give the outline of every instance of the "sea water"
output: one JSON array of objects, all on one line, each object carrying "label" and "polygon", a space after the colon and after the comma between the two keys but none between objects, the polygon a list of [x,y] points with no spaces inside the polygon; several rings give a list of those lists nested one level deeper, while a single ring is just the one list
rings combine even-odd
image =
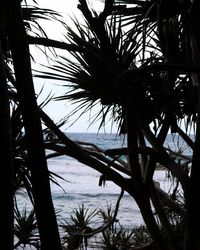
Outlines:
[{"label": "sea water", "polygon": [[[52,196],[55,209],[58,212],[60,221],[67,219],[73,214],[73,210],[77,209],[83,205],[87,210],[92,211],[95,209],[102,209],[106,211],[109,206],[110,206],[114,209],[121,190],[119,187],[110,181],[106,181],[104,186],[99,186],[99,179],[102,174],[91,168],[82,164],[75,159],[68,156],[61,156],[48,159],[48,167],[51,172],[53,172],[62,177],[62,179],[56,178],[60,186],[53,183],[51,185]],[[116,134],[101,134],[79,133],[67,133],[66,135],[72,140],[92,143],[103,149],[109,149],[113,148],[126,147],[126,138],[122,136],[123,137],[116,136]],[[126,229],[132,229],[136,226],[139,226],[144,223],[137,205],[132,197],[127,193],[125,193],[121,201],[119,211],[118,210],[117,218],[122,226]],[[184,151],[186,155],[191,153],[182,142],[172,136],[168,136],[165,146],[166,147],[173,149],[175,148]],[[160,170],[155,172],[153,179],[160,183],[161,187],[166,190],[171,185],[170,181],[166,177],[166,171]],[[30,204],[27,199],[19,195],[17,199],[20,210],[24,207],[28,208]]]}]

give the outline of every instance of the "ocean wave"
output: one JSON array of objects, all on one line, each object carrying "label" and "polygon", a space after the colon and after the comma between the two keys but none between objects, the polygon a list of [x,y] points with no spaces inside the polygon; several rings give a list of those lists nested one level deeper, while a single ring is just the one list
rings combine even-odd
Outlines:
[{"label": "ocean wave", "polygon": [[[53,199],[57,200],[61,200],[70,199],[70,200],[78,198],[96,198],[94,199],[103,198],[101,197],[105,198],[116,197],[116,199],[119,195],[119,193],[68,193],[64,194],[58,193],[53,193],[52,195]],[[130,195],[125,193],[123,197],[130,197]]]}]

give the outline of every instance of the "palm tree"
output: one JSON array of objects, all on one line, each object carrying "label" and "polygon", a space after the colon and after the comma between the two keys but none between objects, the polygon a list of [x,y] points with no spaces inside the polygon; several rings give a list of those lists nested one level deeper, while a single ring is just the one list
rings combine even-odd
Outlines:
[{"label": "palm tree", "polygon": [[[168,123],[166,131],[167,132],[170,126],[172,131],[179,134],[193,150],[193,157],[191,169],[187,184],[182,183],[185,191],[185,197],[187,212],[185,223],[185,249],[199,249],[199,230],[195,230],[198,226],[200,221],[198,201],[194,195],[197,189],[199,188],[198,179],[199,174],[197,164],[198,166],[199,158],[198,151],[200,146],[199,141],[199,78],[198,74],[199,70],[199,31],[197,24],[199,21],[199,17],[197,13],[199,9],[199,4],[196,0],[192,4],[188,1],[162,1],[158,4],[152,1],[153,2],[148,4],[142,3],[147,11],[148,15],[146,15],[147,19],[151,21],[155,20],[158,23],[157,28],[159,43],[163,57],[161,61],[165,68],[155,68],[156,72],[161,74],[161,70],[164,69],[164,72],[169,82],[168,85],[168,92],[166,97],[170,99],[165,103],[165,122],[161,123],[163,128]],[[187,132],[189,127],[195,125],[195,141],[194,143],[190,140],[189,135],[184,133],[180,128],[184,120]],[[148,34],[145,30],[145,40]],[[125,3],[132,2],[127,1],[120,1]]]},{"label": "palm tree", "polygon": [[2,130],[2,148],[0,151],[0,157],[2,161],[3,172],[2,180],[0,185],[0,189],[3,190],[2,195],[2,200],[0,208],[0,212],[1,228],[0,226],[1,242],[2,248],[7,249],[13,249],[13,245],[14,239],[12,234],[13,228],[14,215],[13,210],[13,199],[14,189],[13,166],[12,146],[11,133],[10,109],[8,90],[8,88],[6,79],[5,66],[2,48],[2,38],[0,41],[0,83],[1,81],[0,88],[1,95],[0,102],[0,122]]},{"label": "palm tree", "polygon": [[[74,43],[84,50],[80,53],[72,52],[78,63],[65,58],[63,62],[59,62],[59,66],[55,74],[46,77],[61,80],[66,80],[71,82],[72,91],[66,96],[59,98],[63,99],[69,98],[83,103],[84,112],[92,107],[99,102],[102,106],[103,119],[102,124],[107,113],[112,109],[113,115],[116,111],[120,115],[119,120],[125,120],[121,124],[126,122],[130,128],[128,135],[130,135],[129,145],[130,156],[133,154],[134,157],[130,157],[130,166],[136,166],[130,170],[135,181],[131,184],[135,190],[139,187],[141,193],[136,194],[131,191],[133,196],[137,200],[147,224],[151,225],[151,233],[157,241],[162,238],[153,216],[150,206],[150,201],[146,188],[141,187],[142,181],[137,150],[137,137],[136,133],[138,124],[132,121],[132,117],[131,112],[136,118],[138,114],[133,109],[133,105],[137,105],[137,108],[142,109],[138,113],[140,113],[145,110],[140,99],[142,99],[139,94],[144,92],[142,88],[132,87],[128,81],[122,84],[122,79],[124,71],[129,69],[139,53],[140,43],[137,44],[136,39],[132,34],[127,36],[123,32],[120,25],[115,16],[107,23],[107,30],[104,29],[104,24],[103,15],[98,18],[93,18],[91,13],[88,14],[87,6],[82,1],[81,9],[86,16],[87,20],[88,26],[93,28],[86,31],[80,26],[78,22],[75,23],[80,34],[79,36],[68,26],[69,37],[70,43]],[[128,93],[134,93],[134,96],[125,95]],[[160,240],[160,245],[163,245],[162,240]],[[130,47],[130,41],[132,41],[132,45]],[[139,75],[135,77],[138,80]]]},{"label": "palm tree", "polygon": [[36,249],[39,249],[40,245],[39,240],[38,228],[35,216],[35,214],[34,210],[31,210],[29,214],[25,208],[24,209],[22,212],[19,211],[17,207],[15,207],[15,222],[16,220],[14,227],[14,235],[16,236],[18,241],[16,243],[14,247],[16,248],[21,245],[23,245],[23,247],[26,247],[27,245],[32,246],[30,245],[35,246]]},{"label": "palm tree", "polygon": [[[139,190],[139,194],[131,191],[139,206],[142,212],[147,224],[151,225],[151,233],[156,240],[163,246],[163,240],[155,221],[150,205],[150,199],[147,190],[142,184],[142,174],[140,168],[137,147],[137,131],[141,122],[140,114],[152,114],[150,107],[152,105],[148,99],[143,104],[145,90],[143,86],[137,86],[140,84],[131,85],[130,80],[123,77],[124,73],[134,66],[134,61],[140,53],[142,40],[138,41],[133,31],[129,34],[124,34],[120,24],[115,15],[111,19],[107,21],[106,30],[104,27],[105,15],[110,14],[112,9],[108,9],[113,5],[109,6],[105,5],[105,11],[98,16],[93,17],[88,8],[85,1],[80,1],[80,8],[85,16],[89,28],[85,30],[80,26],[78,22],[75,22],[79,35],[78,35],[68,26],[69,40],[71,43],[83,48],[82,52],[71,52],[77,61],[71,61],[65,57],[62,63],[58,61],[59,65],[56,69],[58,73],[46,77],[61,80],[65,80],[71,82],[72,91],[65,96],[58,99],[71,99],[83,103],[84,112],[92,107],[97,103],[101,104],[103,116],[102,125],[108,112],[112,109],[112,114],[118,113],[120,124],[128,124],[128,141],[129,155],[131,174],[134,180],[131,184],[134,190]],[[134,80],[138,82],[142,80],[141,76],[136,72]]]},{"label": "palm tree", "polygon": [[[185,244],[185,249],[199,249],[199,236],[198,226],[200,217],[197,200],[194,195],[198,187],[198,168],[199,156],[198,152],[199,146],[199,101],[198,72],[199,68],[198,57],[199,34],[197,25],[198,21],[197,11],[199,7],[196,0],[192,4],[188,2],[170,1],[116,1],[121,5],[114,5],[114,1],[105,1],[104,11],[98,15],[90,11],[85,0],[80,0],[79,8],[82,12],[86,20],[85,26],[81,26],[79,22],[75,20],[77,32],[67,26],[68,40],[72,46],[62,45],[66,49],[70,50],[75,60],[62,57],[55,66],[48,67],[55,72],[50,74],[43,72],[42,77],[71,82],[65,86],[72,88],[67,94],[57,99],[69,99],[77,103],[81,103],[78,108],[82,107],[83,113],[94,107],[97,103],[101,105],[101,111],[96,117],[102,116],[102,126],[109,111],[119,123],[119,131],[127,133],[128,141],[128,151],[130,171],[130,181],[126,188],[131,195],[135,198],[150,233],[158,249],[180,249]],[[185,243],[180,244],[176,241],[174,231],[163,208],[152,180],[155,169],[160,157],[163,161],[166,167],[181,184],[184,194],[185,206],[187,213],[187,220],[185,220]],[[170,130],[181,136],[188,146],[193,149],[193,160],[190,175],[171,158],[163,145]],[[156,222],[149,201],[153,203],[168,242],[163,237],[158,224]],[[196,125],[196,142],[191,141],[188,127],[192,124]],[[152,155],[146,145],[146,139],[151,144]],[[140,155],[141,147],[147,149],[146,153]],[[181,126],[184,121],[186,125],[186,132],[183,131]],[[128,8],[122,4],[134,4]],[[152,130],[150,124],[154,125]]]},{"label": "palm tree", "polygon": [[[16,82],[16,87],[21,111],[24,123],[27,148],[30,170],[31,168],[31,180],[35,209],[39,230],[42,249],[49,249],[52,247],[55,249],[61,249],[61,246],[57,223],[51,196],[49,180],[49,174],[46,161],[45,151],[43,143],[43,136],[41,124],[33,84],[30,61],[30,55],[27,41],[27,37],[22,16],[20,3],[16,1],[14,2],[4,2],[3,5],[5,15],[3,20],[6,25],[6,30],[9,42],[15,74]],[[3,214],[9,213],[10,217],[6,216],[6,218],[10,218],[7,224],[10,230],[9,235],[12,235],[13,221],[11,221],[13,218],[13,208],[11,208],[12,204],[7,201],[4,205],[9,205],[7,212]],[[13,192],[13,182],[11,182],[12,176],[11,168],[7,168],[9,171],[7,178],[11,181],[8,182],[9,189]],[[8,240],[7,246],[5,242],[5,249],[13,249],[11,245],[11,241],[8,236],[3,239]],[[12,200],[11,194],[6,198]],[[8,142],[10,143],[9,137],[7,137]],[[9,112],[7,110],[7,116],[9,116]],[[6,151],[10,152],[7,147]],[[12,157],[8,158],[12,160]],[[6,229],[5,232],[9,232]]]}]

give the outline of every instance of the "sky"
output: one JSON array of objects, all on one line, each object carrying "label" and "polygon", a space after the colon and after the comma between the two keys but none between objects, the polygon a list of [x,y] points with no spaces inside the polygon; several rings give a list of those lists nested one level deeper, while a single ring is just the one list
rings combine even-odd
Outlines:
[{"label": "sky", "polygon": [[[64,19],[67,24],[71,24],[70,16],[75,16],[81,20],[82,16],[80,11],[77,7],[78,3],[78,0],[58,0],[54,1],[44,0],[37,0],[39,7],[51,9],[57,11],[62,15]],[[97,108],[93,110],[93,113],[88,113],[81,117],[73,124],[71,123],[78,117],[74,116],[70,118],[66,125],[61,128],[67,132],[83,132],[98,133],[99,123],[95,123],[90,125],[91,118],[98,110]],[[49,94],[56,96],[62,95],[67,91],[66,87],[61,86],[62,84],[58,82],[42,80],[37,78],[38,79],[34,79],[34,84],[36,93],[39,93],[43,87],[43,90],[38,99],[38,103],[42,102]],[[73,106],[65,101],[51,101],[44,107],[44,111],[56,122],[60,121],[64,117],[72,110]],[[64,38],[65,31],[63,27],[57,22],[49,21],[42,21],[41,24],[45,30],[49,38],[60,40],[62,41]],[[31,51],[33,54],[36,61],[33,65],[33,69],[45,70],[40,64],[48,65],[49,62],[43,54],[39,52],[39,50],[31,46]],[[106,128],[99,131],[108,133],[113,132],[114,134],[117,130],[116,126],[111,126],[111,122],[107,122]],[[102,2],[98,0],[90,0],[90,5],[98,11],[103,7]],[[58,51],[62,54],[65,53],[62,49]],[[76,115],[79,116],[79,114]]]}]

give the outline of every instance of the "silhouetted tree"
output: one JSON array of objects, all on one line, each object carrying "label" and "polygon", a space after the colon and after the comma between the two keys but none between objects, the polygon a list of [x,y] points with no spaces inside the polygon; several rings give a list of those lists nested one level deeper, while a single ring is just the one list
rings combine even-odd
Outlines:
[{"label": "silhouetted tree", "polygon": [[[104,124],[106,115],[111,114],[119,123],[119,131],[126,134],[128,139],[128,147],[126,153],[129,159],[130,180],[125,185],[119,176],[121,186],[135,198],[150,233],[158,249],[199,249],[199,232],[198,227],[200,218],[198,200],[195,194],[198,189],[199,135],[199,81],[198,77],[199,67],[199,32],[198,28],[199,18],[197,14],[199,9],[198,2],[180,1],[105,1],[104,11],[99,14],[92,12],[89,8],[85,0],[80,0],[78,7],[84,15],[86,22],[86,28],[75,21],[77,32],[67,26],[69,44],[56,44],[52,41],[52,45],[70,51],[76,61],[63,57],[57,62],[58,66],[48,67],[55,72],[50,74],[43,72],[42,78],[70,81],[65,85],[71,87],[70,91],[57,99],[68,99],[82,103],[77,110],[82,108],[83,113],[98,103],[102,106],[97,118],[102,114],[102,125]],[[183,208],[186,212],[183,218],[182,242],[177,241],[174,228],[170,222],[167,214],[153,182],[153,176],[158,162],[163,162],[165,166],[180,183],[183,190],[185,204]],[[174,160],[164,146],[167,136],[170,132],[181,137],[193,151],[193,156],[191,168],[186,170],[183,165]],[[195,141],[191,141],[189,128],[193,124],[195,128]],[[161,224],[156,222],[151,205],[151,201],[156,211]],[[38,40],[38,44],[51,45],[44,40]],[[116,184],[115,174],[111,173],[111,178]],[[186,130],[181,129],[184,122]],[[30,42],[37,41],[30,37]],[[142,147],[146,152],[141,153]],[[147,146],[146,141],[152,146]]]},{"label": "silhouetted tree", "polygon": [[[137,203],[153,241],[147,248],[175,250],[200,250],[200,243],[199,239],[200,229],[199,201],[196,193],[199,187],[199,150],[200,146],[199,117],[199,6],[198,0],[192,1],[131,1],[127,0],[115,1],[106,0],[103,11],[99,14],[91,10],[85,0],[79,0],[78,7],[85,19],[85,25],[81,25],[79,21],[74,20],[76,31],[66,24],[67,42],[61,42],[43,37],[27,36],[24,26],[20,3],[8,1],[4,3],[4,15],[1,11],[1,27],[6,27],[1,33],[1,40],[2,54],[0,66],[3,98],[1,105],[2,114],[1,119],[5,133],[4,143],[5,147],[4,157],[7,163],[5,208],[9,210],[2,210],[6,215],[5,220],[6,224],[5,236],[11,250],[13,237],[8,230],[13,228],[12,196],[13,192],[12,157],[10,130],[9,98],[7,93],[4,51],[6,42],[2,38],[4,31],[8,39],[15,73],[18,98],[24,124],[28,156],[31,172],[31,181],[36,214],[43,249],[60,249],[60,243],[56,220],[50,193],[48,170],[45,155],[45,147],[61,154],[67,154],[102,173],[105,179],[111,180],[132,196]],[[63,57],[56,61],[54,66],[49,66],[51,73],[41,72],[40,77],[66,81],[66,86],[71,88],[60,100],[67,99],[81,103],[70,115],[81,109],[83,114],[99,103],[101,108],[96,118],[102,117],[101,127],[105,125],[106,116],[110,115],[119,125],[119,132],[127,135],[127,148],[109,150],[105,152],[91,151],[81,145],[70,140],[37,105],[33,85],[28,43],[63,49],[69,51],[75,60]],[[176,189],[171,197],[154,184],[153,177],[157,164],[162,164],[170,173],[180,185],[183,196],[181,205],[173,197],[176,193]],[[189,168],[176,160],[176,154],[165,148],[164,144],[169,133],[180,136],[188,147],[192,148],[192,162]],[[44,145],[40,118],[57,137],[56,141]],[[115,160],[116,156],[126,154],[128,158],[128,166]],[[194,125],[195,138],[194,142],[190,137],[190,129]],[[176,226],[172,222],[172,216],[178,218]],[[123,177],[122,173],[126,173],[128,178]],[[171,209],[166,210],[166,206]]]},{"label": "silhouetted tree", "polygon": [[[40,237],[41,245],[41,249],[61,249],[60,239],[50,190],[49,177],[43,141],[43,135],[33,83],[30,60],[30,54],[27,40],[27,36],[23,19],[20,1],[4,1],[3,5],[2,22],[5,26],[6,37],[8,40],[8,45],[11,52],[11,60],[13,64],[16,81],[17,94],[24,124],[27,150],[31,175],[32,190],[34,202],[34,207],[36,214]],[[4,150],[8,153],[2,158],[9,159],[9,162],[5,160],[7,175],[6,173],[8,190],[5,194],[8,200],[5,204],[8,208],[7,212],[3,214],[9,223],[5,226],[5,231],[8,235],[8,227],[10,230],[9,235],[3,239],[8,242],[4,249],[12,249],[10,238],[13,238],[13,216],[14,206],[12,210],[11,207],[13,204],[11,195],[13,190],[12,166],[12,157],[8,157],[10,146],[10,132],[9,119],[9,109],[7,108],[3,124],[5,124],[5,120],[7,119],[7,133],[4,133],[3,138],[7,135],[7,149],[5,144]],[[4,59],[2,54],[1,59],[2,81],[2,91],[4,86],[5,91],[1,93],[4,94],[4,102],[7,100],[7,107],[9,106],[5,88],[6,86],[6,77],[5,70],[3,71]],[[5,107],[5,102],[1,104],[2,108]]]}]

